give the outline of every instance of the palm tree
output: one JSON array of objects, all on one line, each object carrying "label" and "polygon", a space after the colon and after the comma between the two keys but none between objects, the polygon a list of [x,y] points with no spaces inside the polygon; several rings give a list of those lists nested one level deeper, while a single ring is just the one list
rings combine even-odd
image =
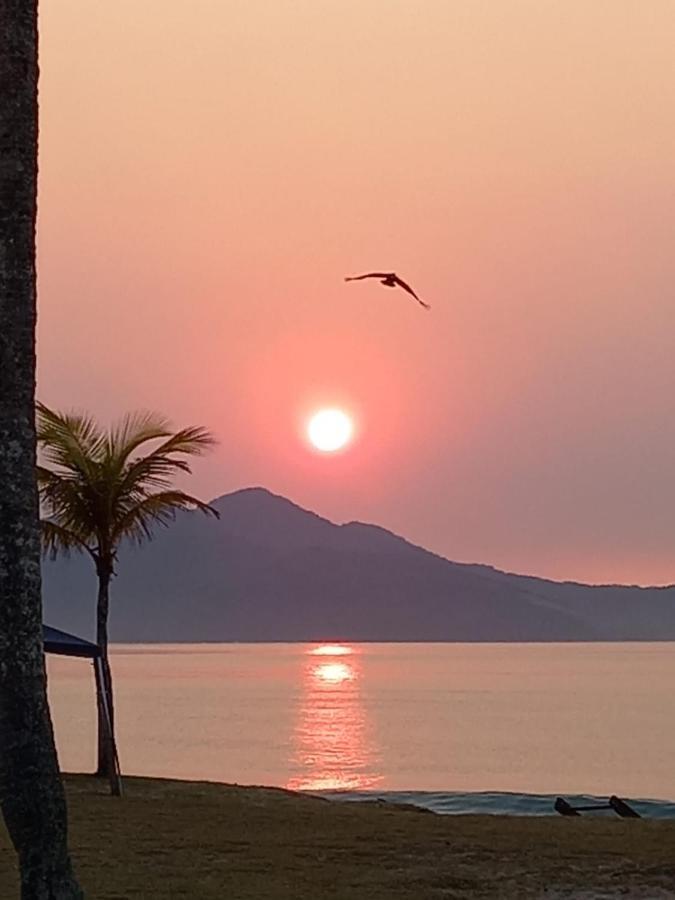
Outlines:
[{"label": "palm tree", "polygon": [[35,230],[37,199],[38,77],[36,0],[4,0],[0,5],[0,260],[0,550],[0,807],[19,859],[22,900],[78,900],[83,896],[73,874],[67,846],[67,815],[48,706],[41,629],[40,539],[35,469],[36,440],[34,416],[36,283],[35,272]]},{"label": "palm tree", "polygon": [[110,775],[114,765],[114,736],[112,746],[106,739],[106,699],[112,726],[114,730],[114,709],[111,672],[108,661],[108,625],[110,584],[115,572],[119,546],[124,541],[140,544],[152,537],[155,525],[166,526],[174,520],[178,511],[193,509],[218,516],[216,510],[194,497],[172,486],[174,475],[191,472],[189,458],[203,454],[215,443],[211,433],[200,427],[189,427],[174,432],[167,420],[155,413],[132,413],[105,431],[88,414],[62,414],[38,403],[38,441],[40,457],[37,473],[43,515],[42,528],[43,550],[54,558],[58,553],[83,552],[92,559],[98,579],[98,593],[96,610],[96,639],[102,654],[103,684],[98,693],[98,775]]}]

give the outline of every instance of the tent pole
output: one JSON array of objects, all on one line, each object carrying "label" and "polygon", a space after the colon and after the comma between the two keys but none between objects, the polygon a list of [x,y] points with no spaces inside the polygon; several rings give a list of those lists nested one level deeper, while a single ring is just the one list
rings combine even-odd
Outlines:
[{"label": "tent pole", "polygon": [[113,730],[107,691],[105,685],[102,660],[100,656],[94,659],[94,664],[97,696],[101,701],[101,705],[103,709],[106,732],[105,736],[109,747],[110,765],[109,775],[111,794],[115,796],[122,796],[122,789],[121,770]]}]

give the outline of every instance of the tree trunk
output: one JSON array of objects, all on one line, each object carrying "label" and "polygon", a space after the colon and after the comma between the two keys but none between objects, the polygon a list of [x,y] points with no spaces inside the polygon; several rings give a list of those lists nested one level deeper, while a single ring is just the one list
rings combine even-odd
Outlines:
[{"label": "tree trunk", "polygon": [[35,467],[35,234],[37,171],[37,0],[2,0],[0,7],[0,561],[0,806],[12,841],[19,856],[22,900],[73,900],[83,897],[72,873],[67,847],[67,822],[65,800],[59,773],[47,700],[41,622],[40,540]]},{"label": "tree trunk", "polygon": [[[102,681],[101,690],[97,691],[98,749],[96,775],[109,778],[113,787],[116,782],[115,775],[115,760],[114,755],[115,739],[114,724],[115,720],[112,678],[108,655],[108,635],[109,591],[112,574],[112,565],[104,560],[99,560],[97,567],[99,583],[97,606],[97,621],[96,638],[101,652],[102,666]],[[110,734],[108,734],[108,718],[109,722]]]}]

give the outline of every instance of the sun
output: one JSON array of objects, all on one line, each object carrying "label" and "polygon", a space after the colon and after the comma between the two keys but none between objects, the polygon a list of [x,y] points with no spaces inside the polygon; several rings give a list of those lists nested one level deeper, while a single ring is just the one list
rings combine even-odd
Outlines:
[{"label": "sun", "polygon": [[308,422],[307,433],[310,442],[318,450],[324,452],[333,452],[344,448],[352,439],[354,431],[353,420],[343,411],[336,408],[326,408],[315,413]]}]

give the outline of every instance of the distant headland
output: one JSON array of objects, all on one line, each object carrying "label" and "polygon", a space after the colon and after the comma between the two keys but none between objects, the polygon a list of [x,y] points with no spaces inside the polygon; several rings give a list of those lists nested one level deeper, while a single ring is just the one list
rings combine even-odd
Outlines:
[{"label": "distant headland", "polygon": [[[158,531],[155,540],[141,551],[125,547],[111,610],[111,639],[126,642],[279,641],[347,640],[356,641],[573,641],[675,640],[675,586],[646,588],[613,585],[591,586],[506,573],[487,566],[452,562],[412,544],[383,528],[354,521],[340,526],[258,486],[233,492],[212,501],[220,516],[219,521],[188,512],[180,513],[173,528]],[[96,586],[89,561],[77,557],[44,564],[45,622],[85,636],[92,635]]]}]

